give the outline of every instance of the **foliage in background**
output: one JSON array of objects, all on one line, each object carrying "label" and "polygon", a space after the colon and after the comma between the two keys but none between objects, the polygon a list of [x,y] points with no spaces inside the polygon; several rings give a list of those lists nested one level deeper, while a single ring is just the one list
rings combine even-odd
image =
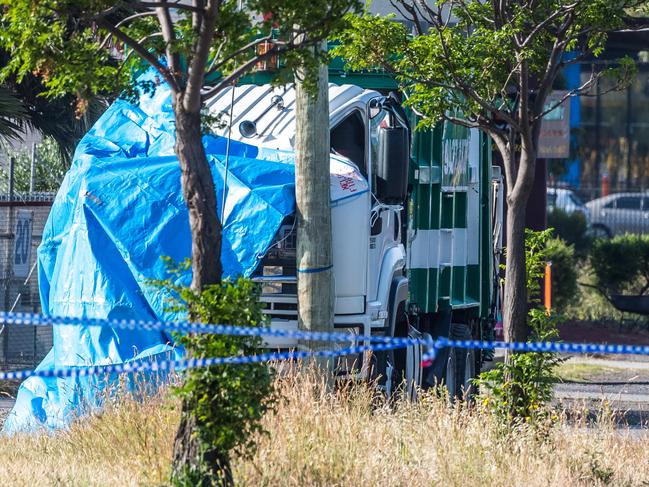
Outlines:
[{"label": "foliage in background", "polygon": [[15,140],[19,138],[28,119],[28,115],[23,104],[13,91],[4,86],[0,86],[0,146],[11,140]]},{"label": "foliage in background", "polygon": [[554,229],[554,235],[563,240],[569,245],[573,245],[574,249],[578,256],[584,257],[592,245],[592,241],[587,232],[588,228],[587,222],[585,216],[580,212],[573,212],[569,213],[559,208],[554,207],[547,212],[547,226]]},{"label": "foliage in background", "polygon": [[[69,167],[69,163],[61,153],[60,146],[51,138],[46,138],[35,146],[35,179],[34,191],[49,192],[57,191]],[[14,189],[19,192],[28,192],[30,188],[31,170],[31,150],[24,149],[19,151],[10,150],[6,152],[6,159],[15,158],[14,175]],[[0,187],[8,187],[9,175],[8,167],[0,167]]]},{"label": "foliage in background", "polygon": [[[552,397],[554,384],[559,380],[555,370],[557,365],[562,361],[556,353],[529,353],[511,353],[504,362],[498,364],[491,370],[481,373],[475,381],[479,388],[479,399],[504,425],[539,424],[545,419],[552,416],[548,407]],[[541,306],[540,284],[543,277],[546,263],[548,259],[547,250],[552,233],[552,229],[536,232],[527,229],[526,234],[526,264],[527,274],[526,278],[530,309],[528,315],[529,341],[547,341],[559,339],[556,316],[548,313]]]},{"label": "foliage in background", "polygon": [[649,289],[649,235],[642,235],[626,234],[617,236],[611,239],[599,239],[594,244],[590,256],[590,264],[594,273],[595,285],[601,290],[607,292],[635,294],[645,294]]},{"label": "foliage in background", "polygon": [[577,273],[577,269],[578,265],[574,246],[566,243],[562,238],[549,238],[546,243],[545,256],[548,261],[552,263],[551,271],[552,279],[552,305],[559,313],[563,313],[567,309],[570,304],[574,302],[578,294]]},{"label": "foliage in background", "polygon": [[541,285],[545,273],[545,269],[548,259],[546,254],[548,241],[552,238],[553,229],[549,228],[539,232],[526,229],[525,249],[526,265],[526,283],[529,305],[533,307],[539,306],[542,302]]},{"label": "foliage in background", "polygon": [[[227,485],[231,483],[230,461],[232,452],[245,456],[254,452],[254,437],[263,431],[260,420],[268,410],[273,408],[275,399],[272,370],[265,364],[224,365],[190,369],[184,373],[184,383],[175,390],[182,400],[184,410],[181,421],[195,422],[192,429],[198,437],[195,443],[199,451],[191,452],[208,461],[186,465],[183,470],[173,472],[172,482],[176,485],[188,486],[201,485]],[[205,287],[201,292],[189,288],[176,285],[170,280],[153,282],[157,286],[173,294],[171,310],[189,314],[194,321],[251,327],[263,326],[265,323],[257,285],[248,279],[239,278],[235,281],[225,280],[218,284]],[[205,334],[176,335],[177,343],[185,347],[193,358],[226,357],[257,354],[262,344],[261,338]],[[176,271],[176,275],[187,270],[187,264]]]}]

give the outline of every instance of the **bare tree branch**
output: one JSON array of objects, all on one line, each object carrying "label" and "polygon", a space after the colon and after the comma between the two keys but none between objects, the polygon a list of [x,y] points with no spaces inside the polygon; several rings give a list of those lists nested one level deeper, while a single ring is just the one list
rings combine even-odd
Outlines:
[{"label": "bare tree branch", "polygon": [[234,52],[230,54],[226,57],[211,65],[206,75],[206,77],[215,72],[229,61],[240,55],[244,53],[248,50],[263,42],[268,41],[272,39],[272,34],[267,35],[267,36],[254,40],[238,49]]},{"label": "bare tree branch", "polygon": [[130,2],[125,4],[133,8],[155,8],[164,7],[182,10],[190,11],[199,14],[205,14],[205,9],[192,5],[182,2],[182,0],[178,0],[174,2],[164,1],[140,1]]},{"label": "bare tree branch", "polygon": [[225,77],[217,84],[202,94],[201,100],[205,101],[216,95],[224,88],[231,85],[243,75],[257,63],[280,53],[279,47],[276,44],[263,54],[256,56],[250,59],[236,69],[229,75]]},{"label": "bare tree branch", "polygon": [[208,0],[197,40],[195,44],[193,56],[189,67],[187,84],[183,98],[183,103],[184,107],[187,112],[199,112],[201,104],[201,92],[203,85],[205,69],[208,59],[212,41],[214,34],[216,21],[220,4],[220,0]]},{"label": "bare tree branch", "polygon": [[205,5],[203,0],[193,0],[192,3],[193,7],[197,10],[192,13],[192,27],[196,32],[200,31],[200,28],[202,20],[202,15],[200,12],[204,11]]},{"label": "bare tree branch", "polygon": [[112,34],[118,39],[135,51],[140,57],[146,61],[160,73],[170,86],[171,89],[175,92],[179,92],[179,87],[175,78],[164,65],[161,64],[155,56],[151,53],[140,43],[121,30],[117,28],[104,18],[101,18],[96,21],[100,26]]},{"label": "bare tree branch", "polygon": [[161,31],[165,42],[165,49],[167,61],[172,74],[177,77],[180,73],[179,65],[180,63],[178,53],[174,51],[175,47],[174,44],[176,40],[175,31],[174,27],[168,7],[157,7],[156,10],[157,17],[161,27]]}]

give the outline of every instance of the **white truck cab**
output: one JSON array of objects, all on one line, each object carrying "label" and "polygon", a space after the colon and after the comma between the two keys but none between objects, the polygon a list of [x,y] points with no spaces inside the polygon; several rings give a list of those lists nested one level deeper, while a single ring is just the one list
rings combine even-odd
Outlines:
[{"label": "white truck cab", "polygon": [[[335,327],[357,334],[370,335],[407,335],[406,304],[408,293],[408,282],[405,271],[406,261],[404,214],[408,168],[410,132],[403,110],[395,113],[395,102],[376,91],[363,89],[356,85],[329,85],[331,152],[352,162],[368,183],[370,191],[332,203],[333,270],[335,289]],[[221,114],[222,120],[228,121],[232,110],[231,139],[260,147],[282,150],[293,150],[295,139],[295,90],[293,86],[275,87],[268,85],[244,85],[226,90],[210,102],[209,109],[213,115]],[[297,330],[297,281],[295,265],[296,234],[293,217],[284,222],[273,245],[261,259],[253,278],[262,284],[262,298],[274,329]],[[268,346],[292,349],[298,344],[293,340],[277,338],[268,340]],[[410,350],[412,368],[419,369],[414,350]],[[229,130],[226,126],[219,134],[227,137]],[[400,321],[402,329],[394,332]],[[351,184],[340,179],[339,184]]]}]

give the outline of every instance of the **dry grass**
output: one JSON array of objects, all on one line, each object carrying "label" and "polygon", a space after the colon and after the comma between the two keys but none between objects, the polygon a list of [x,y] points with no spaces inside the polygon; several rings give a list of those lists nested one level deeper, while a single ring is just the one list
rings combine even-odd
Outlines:
[{"label": "dry grass", "polygon": [[[264,419],[270,434],[259,439],[259,448],[251,459],[237,458],[233,464],[238,485],[271,486],[341,486],[351,485],[426,486],[434,485],[465,486],[540,486],[605,485],[636,486],[649,485],[649,436],[634,437],[618,430],[606,416],[593,428],[567,426],[563,420],[542,440],[527,431],[505,436],[488,414],[461,407],[449,407],[444,399],[426,395],[418,404],[403,403],[390,406],[381,404],[367,387],[351,386],[335,394],[327,394],[311,375],[279,379],[278,386],[284,398],[275,412]],[[142,404],[129,399],[109,408],[104,414],[77,423],[68,431],[48,436],[18,436],[0,438],[0,485],[159,485],[165,482],[178,413],[175,401],[158,396]]]},{"label": "dry grass", "polygon": [[242,485],[336,486],[357,485],[422,486],[438,485],[459,486],[496,486],[649,485],[649,436],[634,439],[626,432],[617,431],[605,414],[596,428],[566,426],[565,420],[554,427],[542,441],[529,431],[504,436],[491,415],[462,407],[449,407],[445,400],[431,395],[423,397],[418,404],[401,403],[393,407],[371,407],[371,392],[362,386],[335,396],[326,395],[311,382],[305,386],[302,378],[295,381],[284,381],[281,386],[285,400],[273,415],[265,419],[271,435],[261,440],[255,457],[249,461],[239,461],[235,468]]},{"label": "dry grass", "polygon": [[66,431],[61,431],[55,434],[20,434],[9,437],[0,437],[0,486],[107,486],[160,485],[167,480],[174,434],[179,415],[175,402],[161,395],[157,395],[144,403],[129,398],[108,405],[103,414],[77,421]]}]

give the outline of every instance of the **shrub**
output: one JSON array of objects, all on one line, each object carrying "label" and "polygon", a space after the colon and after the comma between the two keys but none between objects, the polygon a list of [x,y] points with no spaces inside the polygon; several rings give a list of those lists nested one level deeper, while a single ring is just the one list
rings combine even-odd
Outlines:
[{"label": "shrub", "polygon": [[576,297],[578,292],[577,277],[577,264],[574,246],[568,244],[560,238],[549,238],[546,243],[545,256],[552,264],[551,273],[552,271],[552,304],[559,312],[563,312],[571,303]]},{"label": "shrub", "polygon": [[634,294],[644,294],[649,288],[649,235],[638,235],[627,234],[617,236],[609,240],[599,240],[595,242],[590,254],[590,262],[595,278],[595,284],[600,290],[618,293],[626,292]]},{"label": "shrub", "polygon": [[[558,380],[555,370],[557,365],[563,360],[554,353],[530,353],[512,353],[505,362],[500,363],[494,368],[480,374],[477,380],[481,393],[482,402],[499,420],[508,425],[523,423],[535,423],[547,417],[549,412],[547,407],[552,398],[554,385]],[[537,308],[530,310],[528,322],[531,330],[530,341],[548,341],[558,338],[558,334],[555,316],[549,315],[543,310]]]},{"label": "shrub", "polygon": [[[254,452],[254,437],[263,430],[260,421],[267,410],[273,408],[275,397],[272,372],[266,364],[221,365],[189,369],[184,374],[184,383],[175,390],[182,400],[183,414],[175,443],[182,442],[186,448],[174,448],[176,454],[181,451],[190,457],[174,463],[183,465],[182,470],[172,472],[172,483],[176,485],[230,485],[232,481],[230,469],[230,458],[233,450],[245,456]],[[265,324],[257,285],[248,279],[239,278],[235,281],[225,280],[219,284],[209,286],[200,292],[165,281],[155,283],[172,291],[174,296],[173,311],[188,311],[191,319],[204,323],[213,323],[253,327]],[[187,354],[195,358],[225,357],[257,354],[262,344],[261,338],[207,334],[176,335],[177,343],[185,347]]]},{"label": "shrub", "polygon": [[584,255],[588,250],[592,243],[591,239],[588,235],[588,226],[585,216],[579,212],[568,213],[558,208],[554,208],[547,213],[547,221],[548,227],[554,229],[554,235],[563,240],[569,245],[573,245],[578,255]]},{"label": "shrub", "polygon": [[[539,420],[547,418],[549,411],[548,406],[553,394],[553,384],[559,380],[554,369],[563,360],[555,353],[529,353],[510,353],[504,362],[497,364],[495,368],[480,374],[475,382],[480,391],[479,399],[502,423],[508,426],[528,423],[533,425],[540,424]],[[540,307],[540,283],[543,276],[547,257],[548,242],[551,238],[552,229],[539,232],[526,230],[526,257],[527,287],[530,307],[528,322],[531,332],[530,341],[550,341],[558,338],[557,319]]]}]

